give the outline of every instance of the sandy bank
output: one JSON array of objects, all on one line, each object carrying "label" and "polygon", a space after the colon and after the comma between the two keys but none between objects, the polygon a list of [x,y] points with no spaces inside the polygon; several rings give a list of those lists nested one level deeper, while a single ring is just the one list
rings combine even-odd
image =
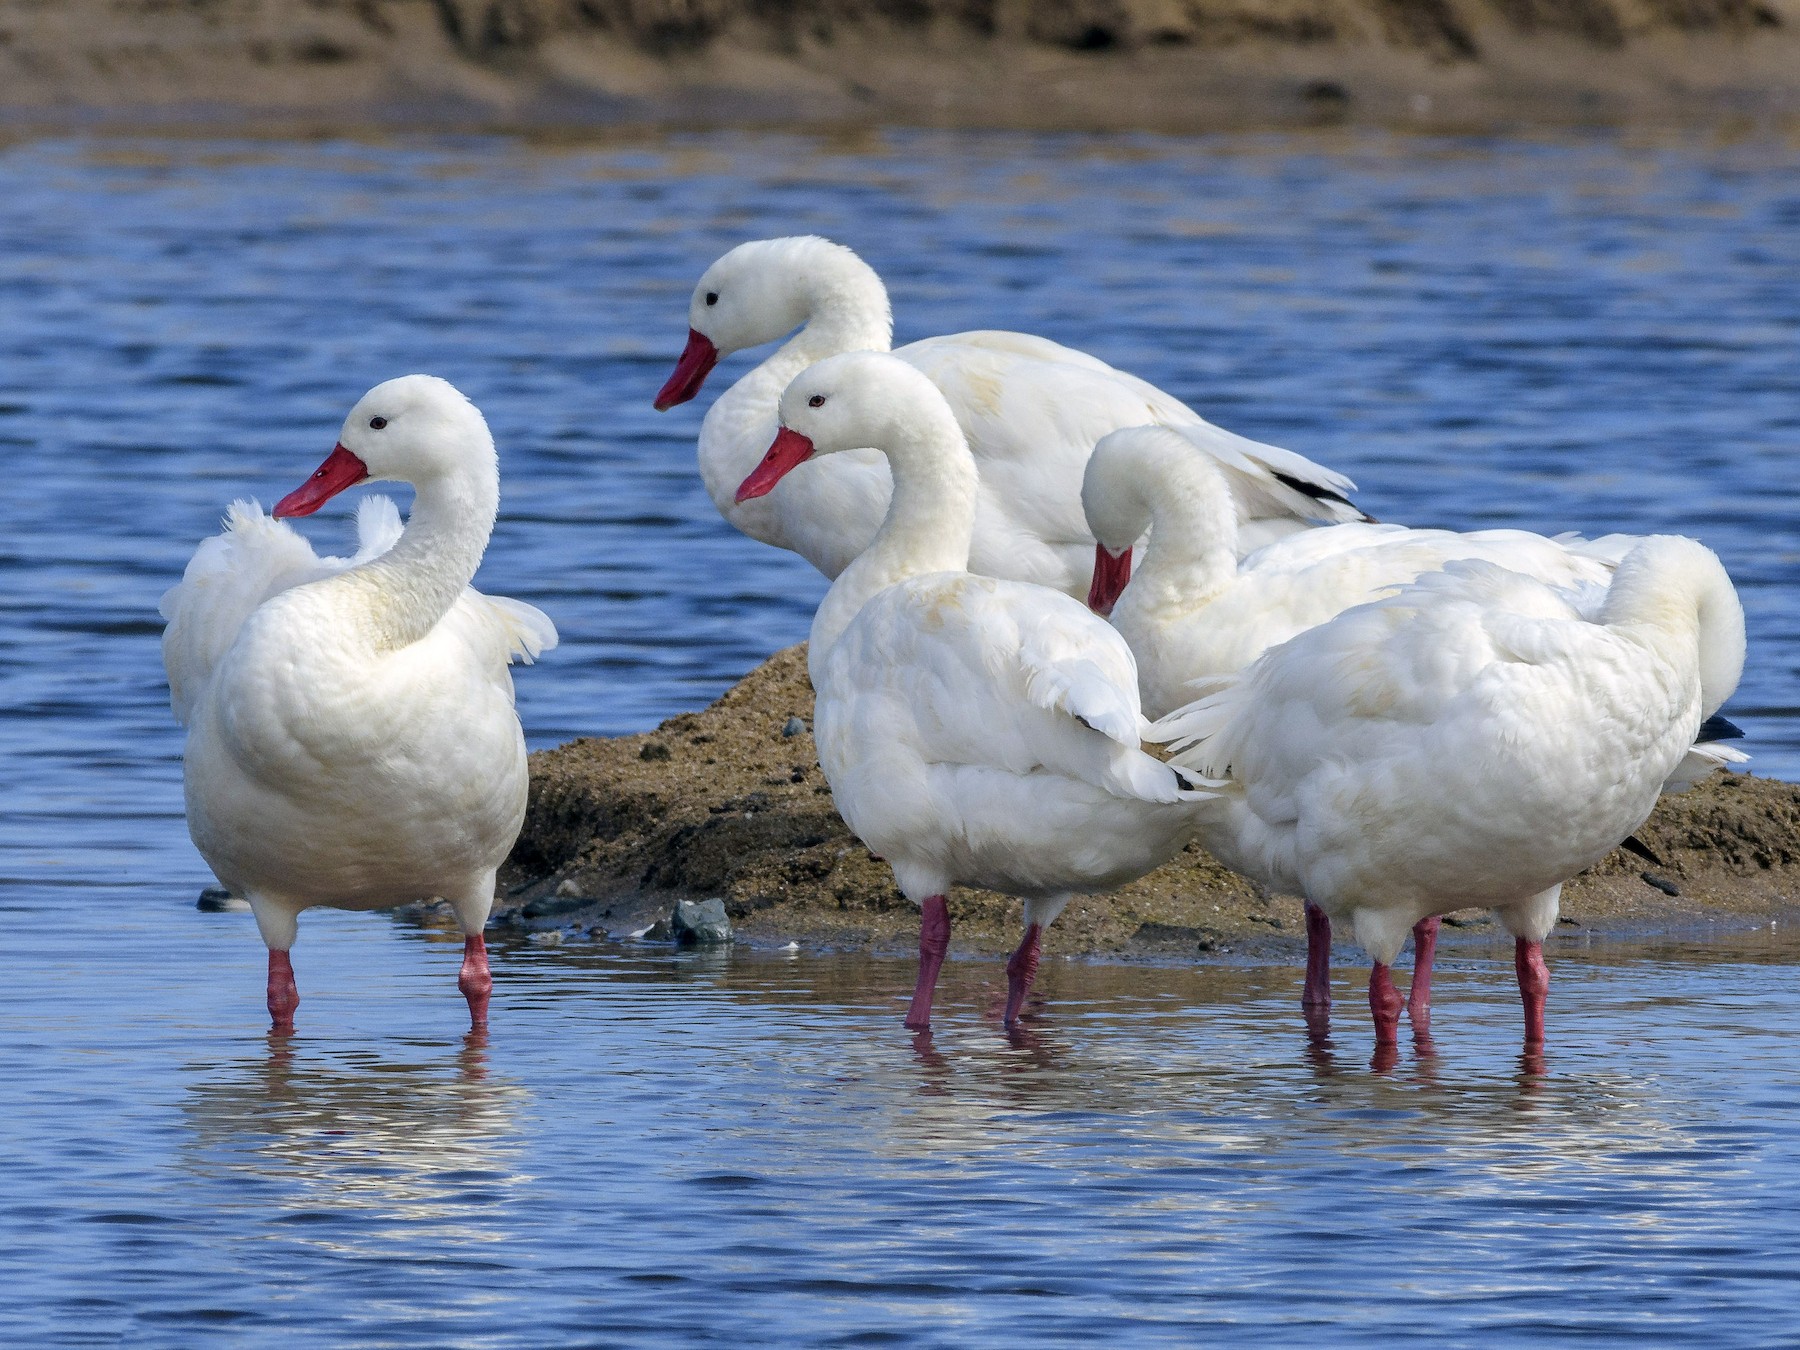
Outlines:
[{"label": "sandy bank", "polygon": [[791,0],[221,0],[0,0],[0,116],[17,123],[187,124],[332,129],[382,124],[521,127],[646,122],[873,123],[1188,130],[1275,123],[1350,120],[1433,126],[1638,119],[1697,121],[1800,116],[1800,0]]},{"label": "sandy bank", "polygon": [[[533,756],[529,817],[509,868],[507,908],[530,927],[580,923],[620,936],[641,930],[679,899],[723,898],[743,938],[754,942],[904,949],[916,940],[916,910],[895,890],[890,872],[853,839],[832,806],[809,730],[812,698],[801,645],[777,653],[704,711],[670,718],[654,732],[612,739],[582,739]],[[1564,889],[1568,928],[1623,934],[1714,926],[1744,927],[1790,914],[1800,896],[1800,786],[1742,775],[1719,775],[1688,794],[1666,799],[1638,836],[1657,860],[1620,851]],[[1269,895],[1196,849],[1113,895],[1077,899],[1051,931],[1051,950],[1118,957],[1285,956],[1303,948],[1299,901]],[[951,897],[957,946],[970,951],[1002,951],[1017,941],[1018,903],[986,892],[959,891]],[[1446,941],[1487,939],[1498,930],[1472,910],[1450,920]]]}]

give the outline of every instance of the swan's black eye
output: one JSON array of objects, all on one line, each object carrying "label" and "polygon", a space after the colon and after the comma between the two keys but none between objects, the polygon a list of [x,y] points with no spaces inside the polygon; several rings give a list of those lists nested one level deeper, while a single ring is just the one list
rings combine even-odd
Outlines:
[{"label": "swan's black eye", "polygon": [[818,408],[824,405],[826,401],[826,396],[822,395],[814,395],[808,401],[808,406],[812,408]]},{"label": "swan's black eye", "polygon": [[370,419],[369,425],[372,429],[379,430],[384,429],[388,424],[388,418],[377,416]]},{"label": "swan's black eye", "polygon": [[713,306],[717,304],[719,297],[718,292],[708,292],[705,297],[705,303],[709,306]]}]

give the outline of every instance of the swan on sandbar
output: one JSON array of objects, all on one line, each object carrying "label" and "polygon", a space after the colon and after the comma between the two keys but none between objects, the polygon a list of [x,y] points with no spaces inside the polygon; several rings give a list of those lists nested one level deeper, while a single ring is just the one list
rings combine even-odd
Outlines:
[{"label": "swan on sandbar", "polygon": [[906,1025],[924,1029],[951,931],[946,893],[956,883],[1023,897],[1025,934],[1008,963],[1007,1025],[1016,1023],[1035,973],[1044,929],[1076,893],[1110,890],[1162,864],[1192,838],[1207,789],[1144,752],[1134,662],[1120,635],[1076,600],[1045,586],[972,574],[967,567],[977,511],[977,471],[954,413],[932,380],[892,354],[851,353],[822,360],[795,379],[781,399],[779,431],[766,457],[737,490],[746,502],[768,492],[803,463],[875,445],[891,464],[894,488],[885,519],[869,547],[837,577],[814,619],[809,650],[818,752],[838,809],[855,834],[891,865],[900,890],[921,909],[920,965]]}]

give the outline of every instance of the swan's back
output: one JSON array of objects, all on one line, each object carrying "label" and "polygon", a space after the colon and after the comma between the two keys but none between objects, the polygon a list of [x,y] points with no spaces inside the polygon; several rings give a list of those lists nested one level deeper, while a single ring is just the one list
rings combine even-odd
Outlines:
[{"label": "swan's back", "polygon": [[1207,738],[1194,767],[1231,765],[1252,777],[1298,778],[1324,757],[1360,758],[1447,748],[1445,739],[1466,734],[1506,739],[1509,726],[1540,741],[1557,715],[1572,713],[1580,683],[1628,668],[1636,652],[1600,625],[1585,619],[1567,592],[1486,561],[1463,559],[1422,577],[1394,595],[1358,606],[1269,650],[1238,678],[1222,680],[1219,692],[1164,719],[1165,727],[1184,723],[1183,736]]},{"label": "swan's back", "polygon": [[[1362,513],[1346,500],[1355,485],[1346,477],[1287,450],[1254,441],[1208,423],[1185,404],[1147,382],[1080,351],[1029,334],[975,331],[917,341],[894,351],[933,380],[951,403],[982,469],[984,493],[994,492],[1046,539],[1091,543],[1079,497],[1080,475],[1096,442],[1109,432],[1150,422],[1174,428],[1220,464],[1229,482],[1242,519],[1302,522],[1362,519]],[[1066,455],[1068,462],[1046,466],[1046,455]],[[1059,490],[1068,475],[1077,491]],[[1046,472],[1059,489],[1045,492]]]}]

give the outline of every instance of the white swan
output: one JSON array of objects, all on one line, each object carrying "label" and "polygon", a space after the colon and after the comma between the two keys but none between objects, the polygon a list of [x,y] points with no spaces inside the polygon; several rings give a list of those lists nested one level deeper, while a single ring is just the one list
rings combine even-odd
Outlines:
[{"label": "white swan", "polygon": [[555,629],[541,611],[468,589],[491,533],[498,505],[498,470],[493,441],[478,410],[442,379],[415,374],[378,385],[355,405],[331,454],[309,480],[275,506],[274,517],[307,515],[356,482],[386,479],[413,483],[417,497],[404,531],[391,502],[372,498],[358,513],[362,549],[353,559],[320,559],[293,528],[243,501],[232,505],[223,534],[203,542],[179,584],[163,597],[164,655],[176,717],[189,727],[185,755],[186,811],[194,843],[225,886],[248,899],[269,952],[268,1004],[276,1031],[291,1031],[298,995],[289,956],[300,911],[317,905],[362,910],[441,896],[450,903],[467,937],[460,980],[475,1027],[485,1026],[491,983],[483,934],[494,896],[495,875],[522,825],[526,796],[526,754],[507,666],[556,645]]},{"label": "white swan", "polygon": [[[1239,671],[1271,647],[1456,559],[1484,559],[1598,603],[1618,562],[1639,540],[1619,534],[1589,541],[1570,536],[1552,539],[1520,530],[1458,532],[1352,522],[1289,536],[1238,560],[1238,526],[1225,483],[1211,460],[1165,428],[1147,426],[1112,432],[1097,445],[1083,477],[1083,508],[1096,540],[1096,564],[1089,606],[1110,616],[1137,660],[1140,692],[1147,716],[1162,717],[1194,698],[1194,682]],[[1310,903],[1306,908],[1309,952],[1302,1005],[1321,1010],[1329,1006],[1330,919]],[[1423,918],[1414,933],[1415,961],[1408,1005],[1415,1016],[1426,1012],[1439,918]],[[1141,566],[1132,574],[1133,542],[1150,530]],[[1721,638],[1731,644],[1741,667],[1742,629]],[[1697,763],[1710,768],[1718,758],[1709,750]]]},{"label": "white swan", "polygon": [[[1078,502],[1082,469],[1096,441],[1109,430],[1153,421],[1175,427],[1221,464],[1249,538],[1259,543],[1315,522],[1363,518],[1346,498],[1351,481],[1292,452],[1252,441],[1210,425],[1172,396],[1087,354],[1035,336],[979,330],[911,343],[893,353],[927,374],[949,400],[980,470],[970,568],[980,574],[1043,584],[1080,598],[1088,587],[1093,549]],[[703,421],[699,442],[700,473],[717,508],[734,527],[760,541],[799,553],[832,578],[865,549],[885,516],[890,486],[887,464],[874,450],[861,449],[794,466],[778,490],[760,500],[737,501],[735,487],[759,461],[776,431],[776,403],[788,382],[818,359],[852,350],[889,351],[892,326],[887,292],[877,274],[847,247],[811,236],[749,242],[724,254],[704,273],[691,298],[687,347],[655,402],[659,410],[692,399],[721,356],[794,335],[716,400]]]},{"label": "white swan", "polygon": [[1388,971],[1409,930],[1423,919],[1469,905],[1490,906],[1514,937],[1528,1048],[1541,1044],[1548,979],[1540,945],[1556,921],[1561,883],[1615,848],[1645,820],[1668,780],[1691,772],[1696,754],[1716,765],[1737,752],[1693,748],[1704,721],[1733,692],[1742,668],[1744,614],[1717,556],[1692,540],[1658,535],[1637,543],[1587,616],[1566,593],[1484,561],[1457,561],[1385,599],[1352,609],[1270,650],[1210,695],[1158,722],[1151,738],[1177,744],[1176,765],[1227,781],[1201,837],[1221,861],[1273,887],[1301,894],[1335,920],[1348,922],[1374,962],[1368,993],[1380,1047],[1395,1045],[1400,1002]]},{"label": "white swan", "polygon": [[1072,598],[1044,587],[971,574],[967,569],[976,513],[977,471],[949,404],[929,379],[892,355],[851,353],[824,360],[799,376],[781,398],[779,431],[764,462],[747,477],[737,495],[752,501],[809,459],[879,445],[893,468],[892,506],[871,545],[836,580],[814,620],[808,661],[816,692],[815,735],[835,803],[853,831],[892,866],[900,890],[921,907],[920,970],[906,1025],[924,1028],[949,935],[947,889],[958,882],[1024,897],[1025,934],[1008,965],[1007,1024],[1015,1023],[1034,974],[1042,932],[1075,893],[1106,890],[1153,869],[1192,838],[1197,804],[1208,795],[1140,749],[1141,716],[1131,655],[1119,635]]}]

